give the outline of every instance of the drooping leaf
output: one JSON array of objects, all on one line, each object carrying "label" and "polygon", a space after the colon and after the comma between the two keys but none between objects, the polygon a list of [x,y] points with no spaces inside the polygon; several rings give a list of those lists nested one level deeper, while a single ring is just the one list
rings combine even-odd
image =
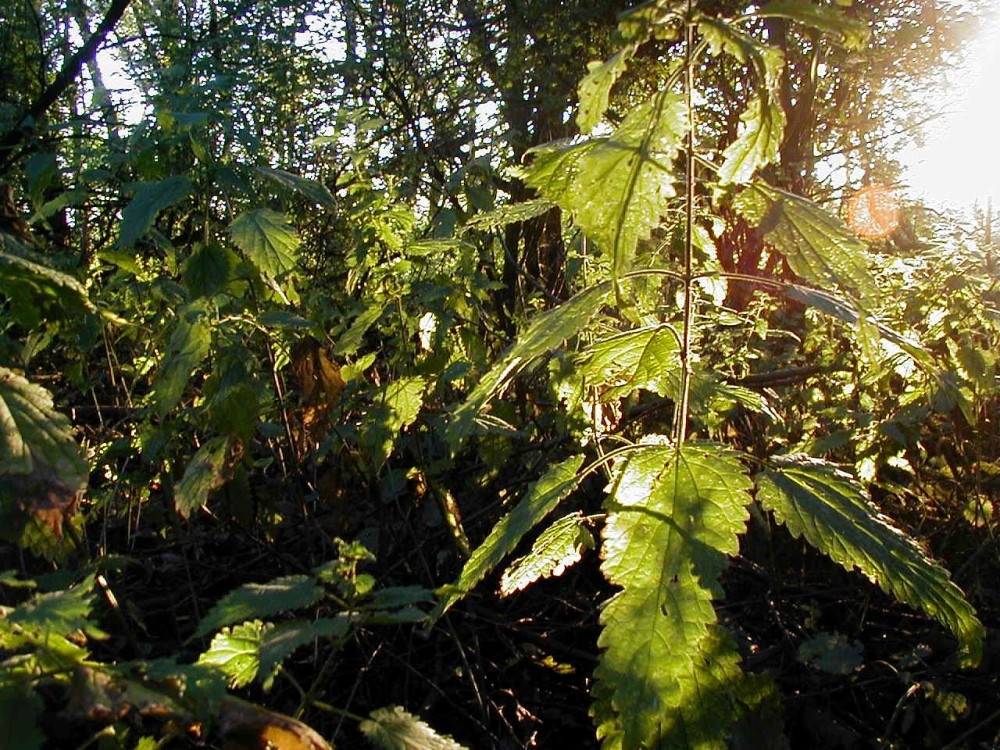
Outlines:
[{"label": "drooping leaf", "polygon": [[[73,437],[69,420],[53,408],[51,393],[13,372],[0,366],[0,515],[6,526],[3,530],[4,537],[28,546],[29,542],[25,535],[32,535],[38,544],[48,546],[62,536],[63,524],[76,510],[80,495],[87,483],[89,466]],[[41,524],[34,535],[30,524],[26,525],[29,515]],[[42,528],[46,528],[55,539],[43,539]]]},{"label": "drooping leaf", "polygon": [[198,367],[208,354],[211,341],[211,326],[207,319],[208,307],[204,301],[197,301],[183,307],[178,313],[178,323],[172,334],[154,384],[154,402],[157,413],[163,417],[178,404],[194,370]]},{"label": "drooping leaf", "polygon": [[163,210],[181,201],[191,192],[193,185],[188,177],[176,175],[154,183],[142,183],[137,189],[133,198],[123,211],[118,246],[119,250],[125,251],[133,248],[137,241],[148,231],[158,214]]},{"label": "drooping leaf", "polygon": [[869,36],[869,27],[864,21],[848,17],[843,10],[831,5],[823,5],[807,0],[772,0],[755,11],[756,17],[783,17],[830,35],[846,48],[853,50],[862,50]]},{"label": "drooping leaf", "polygon": [[179,515],[186,518],[195,510],[207,503],[210,493],[224,485],[231,473],[228,459],[231,440],[228,436],[219,435],[204,442],[186,466],[183,476],[175,487],[175,507]]},{"label": "drooping leaf", "polygon": [[234,243],[260,271],[273,277],[277,277],[293,269],[297,261],[297,253],[300,243],[298,233],[292,228],[284,214],[264,208],[247,211],[237,217],[229,227],[230,235]]},{"label": "drooping leaf", "polygon": [[203,618],[195,632],[195,637],[202,637],[222,627],[257,618],[263,618],[286,611],[310,606],[323,596],[323,591],[314,578],[302,574],[277,578],[264,584],[246,584],[222,597]]},{"label": "drooping leaf", "polygon": [[848,228],[841,219],[825,211],[811,202],[799,197],[757,182],[736,197],[733,206],[750,221],[757,222],[766,238],[785,258],[796,274],[822,289],[839,288],[867,306],[877,297],[877,286],[869,269],[866,247]]},{"label": "drooping leaf", "polygon": [[[852,325],[858,324],[862,316],[850,301],[831,293],[794,284],[783,285],[781,292],[783,296],[801,303],[806,304]],[[923,365],[929,369],[933,367],[933,362],[928,351],[917,341],[910,340],[879,321],[872,319],[865,319],[882,338],[898,346]]]},{"label": "drooping leaf", "polygon": [[641,388],[665,397],[677,394],[681,366],[678,335],[668,324],[638,328],[608,337],[591,344],[580,356],[578,366],[590,385],[603,387],[602,400],[611,400],[623,397]]},{"label": "drooping leaf", "polygon": [[41,696],[25,684],[10,683],[12,684],[0,684],[0,747],[22,750],[42,750],[46,738],[38,726],[38,721],[42,714],[44,706]]},{"label": "drooping leaf", "polygon": [[497,523],[482,544],[474,550],[451,590],[446,593],[429,617],[432,624],[456,602],[463,597],[516,548],[522,537],[542,520],[568,495],[576,488],[581,479],[578,472],[583,462],[583,456],[574,456],[553,466],[531,486],[518,504]]},{"label": "drooping leaf", "polygon": [[523,589],[540,579],[561,576],[568,568],[581,560],[583,550],[594,546],[594,539],[586,527],[586,521],[578,511],[559,519],[541,533],[533,545],[529,554],[514,560],[501,576],[499,589],[502,596],[507,596]]},{"label": "drooping leaf", "polygon": [[256,171],[280,184],[301,194],[323,208],[335,209],[337,205],[335,198],[326,186],[315,180],[297,175],[283,170],[264,167],[258,167]]},{"label": "drooping leaf", "polygon": [[359,723],[360,730],[374,746],[383,750],[464,750],[464,747],[447,736],[440,735],[424,722],[407,712],[400,706],[375,709],[369,714],[369,718]]},{"label": "drooping leaf", "polygon": [[951,630],[959,641],[961,662],[972,667],[981,660],[984,630],[973,609],[957,586],[950,581],[947,571],[932,561],[915,542],[900,531],[872,505],[857,482],[829,463],[805,457],[788,456],[772,458],[773,467],[757,475],[757,498],[795,537],[802,537],[847,570],[856,569],[881,588],[901,601],[934,617]]},{"label": "drooping leaf", "polygon": [[26,328],[35,328],[43,322],[67,320],[97,311],[95,306],[91,303],[83,286],[77,279],[34,260],[30,250],[10,235],[0,231],[0,295],[10,302],[9,313]]},{"label": "drooping leaf", "polygon": [[535,316],[528,328],[509,349],[501,360],[483,377],[464,402],[453,412],[453,422],[448,426],[447,436],[453,446],[472,433],[477,415],[486,402],[509,384],[517,375],[526,370],[540,357],[558,346],[581,330],[604,304],[611,289],[611,282],[602,282],[583,291],[558,307]]},{"label": "drooping leaf", "polygon": [[759,168],[775,161],[782,140],[785,122],[784,113],[777,104],[757,96],[752,99],[741,116],[742,130],[738,138],[729,145],[723,153],[724,161],[718,172],[719,182],[723,185],[738,183],[744,183],[750,180]]},{"label": "drooping leaf", "polygon": [[724,747],[722,729],[736,717],[728,697],[741,676],[734,644],[717,629],[713,601],[723,597],[718,578],[729,555],[738,553],[738,538],[745,530],[750,483],[736,452],[715,444],[688,443],[680,446],[648,445],[637,448],[616,472],[607,503],[609,513],[602,536],[602,569],[609,581],[623,588],[604,605],[600,620],[603,627],[598,643],[604,651],[596,671],[594,715],[605,747],[656,747],[689,748]]},{"label": "drooping leaf", "polygon": [[578,88],[579,108],[577,116],[577,123],[581,133],[588,133],[597,125],[607,109],[611,90],[615,83],[627,69],[628,64],[640,47],[653,36],[661,39],[676,38],[679,18],[679,3],[658,2],[654,3],[643,3],[621,14],[618,27],[618,34],[623,46],[605,62],[596,61],[588,64],[588,73],[581,81]]}]

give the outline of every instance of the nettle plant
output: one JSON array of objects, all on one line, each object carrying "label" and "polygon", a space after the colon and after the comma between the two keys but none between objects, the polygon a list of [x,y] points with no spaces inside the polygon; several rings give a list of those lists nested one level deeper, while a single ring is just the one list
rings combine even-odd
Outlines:
[{"label": "nettle plant", "polygon": [[[762,395],[732,385],[706,365],[712,354],[699,346],[727,315],[717,293],[720,284],[741,281],[847,322],[867,341],[881,337],[912,358],[917,368],[933,366],[921,347],[874,320],[878,288],[868,266],[866,247],[841,220],[808,200],[778,189],[757,175],[777,158],[786,119],[773,94],[783,62],[780,52],[753,37],[773,18],[844,45],[862,44],[866,29],[831,6],[776,0],[730,20],[707,15],[690,2],[648,2],[620,18],[621,49],[604,63],[593,64],[579,87],[581,137],[534,148],[520,176],[598,246],[608,274],[557,307],[538,315],[453,414],[448,436],[453,448],[496,427],[499,412],[489,413],[491,401],[557,349],[573,366],[557,388],[567,412],[590,414],[651,393],[673,405],[672,429],[629,441],[595,427],[583,442],[593,448],[552,465],[473,553],[454,585],[445,589],[432,623],[485,578],[593,472],[606,471],[608,479],[599,545],[602,573],[618,590],[603,606],[591,712],[604,748],[724,747],[732,725],[773,690],[762,677],[744,674],[734,639],[720,622],[721,574],[738,550],[754,505],[847,570],[856,570],[895,598],[939,620],[957,638],[959,663],[969,667],[980,661],[984,629],[958,587],[912,540],[878,512],[861,483],[832,463],[802,454],[751,455],[735,446],[708,440],[711,416],[721,402],[762,413],[770,408]],[[542,530],[530,553],[509,566],[501,578],[501,592],[516,591],[579,560],[595,519],[571,512]],[[699,73],[724,62],[745,67],[746,104],[738,134],[724,147],[708,148],[699,139],[699,115],[711,104],[699,95]],[[748,222],[800,281],[721,272],[707,229],[725,215]],[[616,117],[606,116],[614,87],[646,47],[665,40],[681,55],[659,66],[664,75],[641,102],[634,94]],[[658,234],[679,236],[674,256],[650,240]],[[574,353],[562,348],[568,339],[580,342]]]}]

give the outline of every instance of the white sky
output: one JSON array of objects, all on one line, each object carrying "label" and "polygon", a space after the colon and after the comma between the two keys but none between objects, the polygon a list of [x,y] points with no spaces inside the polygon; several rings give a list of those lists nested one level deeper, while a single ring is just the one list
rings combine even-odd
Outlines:
[{"label": "white sky", "polygon": [[928,125],[925,146],[919,149],[908,149],[899,156],[907,168],[904,179],[909,186],[908,193],[915,198],[920,198],[937,207],[967,209],[977,202],[984,207],[988,197],[992,196],[994,205],[1000,204],[1000,12],[1000,0],[993,0],[996,7],[990,18],[985,20],[976,39],[969,46],[966,65],[951,72],[948,77],[955,95],[953,101],[942,102],[947,108],[948,114]]}]

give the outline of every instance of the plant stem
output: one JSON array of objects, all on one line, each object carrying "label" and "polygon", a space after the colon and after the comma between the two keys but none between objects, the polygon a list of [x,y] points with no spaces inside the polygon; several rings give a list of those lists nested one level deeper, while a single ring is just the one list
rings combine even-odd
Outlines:
[{"label": "plant stem", "polygon": [[680,445],[686,440],[692,370],[691,363],[691,349],[693,306],[692,292],[694,287],[693,259],[694,201],[694,170],[695,166],[694,147],[694,101],[693,97],[694,81],[693,53],[694,47],[693,0],[688,0],[685,27],[685,38],[684,83],[688,125],[685,161],[685,229],[684,252],[684,300],[681,357],[681,377],[679,398],[675,413],[674,436],[676,444]]}]

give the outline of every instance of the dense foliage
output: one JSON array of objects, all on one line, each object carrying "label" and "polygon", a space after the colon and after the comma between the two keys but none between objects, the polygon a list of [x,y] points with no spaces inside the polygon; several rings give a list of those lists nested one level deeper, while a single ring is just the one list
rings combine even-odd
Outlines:
[{"label": "dense foliage", "polygon": [[564,747],[981,747],[997,741],[996,655],[998,438],[996,249],[989,231],[896,202],[892,150],[919,119],[941,66],[955,61],[975,8],[926,2],[772,0],[761,5],[665,0],[643,3],[356,0],[301,2],[113,0],[107,8],[4,0],[0,66],[0,689],[0,747]]}]

